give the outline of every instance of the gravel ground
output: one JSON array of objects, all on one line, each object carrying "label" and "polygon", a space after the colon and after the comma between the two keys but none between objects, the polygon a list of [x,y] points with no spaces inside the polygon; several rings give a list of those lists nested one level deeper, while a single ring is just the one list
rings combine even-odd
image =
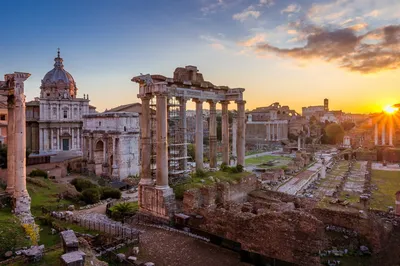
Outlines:
[{"label": "gravel ground", "polygon": [[222,248],[218,246],[177,233],[155,228],[143,226],[136,226],[145,232],[140,235],[140,250],[138,258],[142,261],[150,261],[154,263],[158,266],[180,266],[184,265],[197,266],[202,266],[207,265],[211,266],[215,265],[240,266],[251,265],[246,263],[240,262],[240,257],[238,253]]}]

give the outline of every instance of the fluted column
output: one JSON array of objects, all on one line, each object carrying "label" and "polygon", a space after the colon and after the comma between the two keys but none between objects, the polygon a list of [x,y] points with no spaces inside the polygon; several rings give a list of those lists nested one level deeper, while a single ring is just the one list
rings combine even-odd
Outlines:
[{"label": "fluted column", "polygon": [[217,166],[217,131],[216,110],[216,102],[214,101],[209,101],[210,109],[210,116],[209,131],[209,135],[210,155],[210,168],[216,168]]},{"label": "fluted column", "polygon": [[237,105],[237,111],[238,115],[237,120],[237,164],[240,165],[244,166],[245,164],[245,104],[246,102],[242,100],[238,100],[240,101],[236,101]]},{"label": "fluted column", "polygon": [[187,169],[187,122],[186,107],[187,99],[182,97],[183,98],[179,98],[180,108],[180,130],[181,134],[180,138],[182,142],[182,145],[180,149],[180,156],[184,159],[180,160],[180,169],[184,171],[188,170]]},{"label": "fluted column", "polygon": [[382,126],[382,145],[385,145],[386,144],[386,140],[385,138],[386,132],[385,127],[386,129],[386,125],[383,121]]},{"label": "fluted column", "polygon": [[168,151],[167,136],[168,132],[167,123],[167,95],[163,93],[157,93],[156,96],[156,121],[157,127],[156,134],[157,140],[156,165],[156,188],[161,189],[165,189],[169,188],[168,181]]},{"label": "fluted column", "polygon": [[14,96],[8,96],[8,114],[7,137],[7,187],[6,192],[11,195],[14,193],[15,179],[15,152],[14,154],[15,148],[15,100]]},{"label": "fluted column", "polygon": [[193,100],[196,104],[196,122],[195,143],[195,154],[196,168],[197,170],[201,170],[204,168],[203,163],[203,155],[204,149],[203,144],[204,146],[203,139],[203,109],[202,104],[203,106],[203,101],[198,99],[193,99]]},{"label": "fluted column", "polygon": [[39,127],[39,153],[42,153],[44,149],[43,148],[43,143],[44,145],[43,138],[43,129]]},{"label": "fluted column", "polygon": [[52,150],[53,152],[54,148],[54,129],[52,128],[50,128],[50,138],[51,136],[50,145],[50,150]]},{"label": "fluted column", "polygon": [[229,157],[230,153],[229,146],[229,114],[228,109],[229,101],[221,101],[222,111],[222,147],[223,145],[222,157],[223,163],[230,165],[229,164]]},{"label": "fluted column", "polygon": [[378,122],[375,123],[375,128],[374,141],[375,145],[378,145]]},{"label": "fluted column", "polygon": [[145,185],[152,184],[151,171],[151,115],[150,102],[151,96],[145,96],[141,97],[142,105],[142,113],[140,118],[141,140],[141,175],[140,184]]},{"label": "fluted column", "polygon": [[57,133],[56,139],[57,137],[57,145],[56,150],[60,150],[60,128],[57,128],[56,135]]},{"label": "fluted column", "polygon": [[16,73],[15,76],[16,83],[15,88],[15,110],[14,114],[15,120],[15,143],[14,147],[15,163],[15,179],[14,198],[20,198],[16,200],[15,213],[20,213],[25,212],[30,209],[30,205],[24,199],[30,198],[26,189],[26,130],[26,119],[24,87],[23,82],[31,75],[26,73]]}]

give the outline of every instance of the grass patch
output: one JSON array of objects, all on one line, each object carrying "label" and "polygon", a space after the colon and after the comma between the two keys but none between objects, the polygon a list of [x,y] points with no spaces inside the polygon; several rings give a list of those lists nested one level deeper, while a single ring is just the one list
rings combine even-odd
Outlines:
[{"label": "grass patch", "polygon": [[293,160],[291,159],[293,158],[283,156],[269,155],[266,155],[262,156],[245,159],[245,164],[248,165],[257,165],[269,162],[270,161],[278,161],[283,164],[288,163]]},{"label": "grass patch", "polygon": [[378,210],[387,211],[388,206],[395,206],[395,194],[400,188],[400,172],[397,171],[372,170],[372,178],[371,182],[379,189],[373,190],[372,197],[370,203],[370,207]]},{"label": "grass patch", "polygon": [[38,216],[41,215],[41,208],[44,207],[48,209],[54,209],[58,206],[61,205],[74,204],[71,201],[63,199],[59,201],[58,196],[59,193],[63,192],[63,187],[49,179],[45,179],[40,177],[35,177],[35,179],[41,180],[41,186],[33,183],[27,182],[27,189],[31,198],[31,211],[34,216]]},{"label": "grass patch", "polygon": [[[64,253],[62,248],[60,247],[59,249],[53,250],[45,253],[41,261],[36,263],[30,262],[29,265],[36,266],[48,266],[59,265],[60,263],[60,258],[63,253]],[[16,263],[15,266],[23,266],[27,264],[24,262],[19,262],[21,263]]]},{"label": "grass patch", "polygon": [[19,220],[11,213],[11,208],[1,208],[0,211],[0,255],[2,258],[5,252],[19,248],[30,246],[30,240],[26,239],[26,235],[24,230],[20,224]]},{"label": "grass patch", "polygon": [[[247,172],[233,173],[226,172],[220,171],[216,171],[214,172],[205,172],[203,177],[198,177],[194,176],[185,182],[172,186],[175,194],[176,198],[181,200],[183,199],[183,195],[186,190],[204,187],[205,186],[209,186],[215,184],[217,178],[221,182],[228,182],[230,183],[239,182],[242,178],[252,174]],[[213,180],[209,177],[213,176]]]}]

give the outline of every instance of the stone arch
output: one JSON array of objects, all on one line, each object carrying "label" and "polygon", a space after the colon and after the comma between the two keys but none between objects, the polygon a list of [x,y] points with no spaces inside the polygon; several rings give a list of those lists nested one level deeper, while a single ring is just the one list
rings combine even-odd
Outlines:
[{"label": "stone arch", "polygon": [[99,176],[101,175],[103,171],[102,166],[104,163],[104,141],[100,139],[101,140],[97,140],[95,145],[94,148],[94,153],[95,169],[95,173],[98,177]]}]

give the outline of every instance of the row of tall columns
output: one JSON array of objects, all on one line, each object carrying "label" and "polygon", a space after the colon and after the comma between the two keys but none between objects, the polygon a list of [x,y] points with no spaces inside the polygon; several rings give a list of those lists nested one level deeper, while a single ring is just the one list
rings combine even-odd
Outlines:
[{"label": "row of tall columns", "polygon": [[[393,125],[391,122],[393,121],[389,121],[387,124],[385,120],[381,123],[381,127],[377,122],[374,127],[374,143],[375,145],[379,145],[379,125],[381,128],[381,145],[388,145],[393,146]],[[387,132],[386,131],[386,127],[388,127],[388,142],[387,144],[386,136]]]},{"label": "row of tall columns", "polygon": [[26,131],[24,81],[31,75],[27,73],[13,73],[15,74],[6,75],[6,82],[7,80],[9,85],[8,108],[8,133],[9,141],[7,155],[7,160],[8,164],[7,169],[7,186],[6,191],[14,197],[14,214],[27,214],[32,221],[30,214],[30,198],[26,188]]},{"label": "row of tall columns", "polygon": [[283,140],[287,139],[287,124],[277,122],[279,123],[269,123],[266,125],[267,129],[266,128],[267,133],[267,137],[266,140],[269,141],[276,141]]},{"label": "row of tall columns", "polygon": [[[52,151],[56,151],[63,150],[62,144],[60,139],[61,129],[59,128],[43,128],[39,129],[39,139],[40,151],[50,150]],[[71,137],[71,144],[70,149],[73,150],[81,149],[81,129],[77,127],[75,128],[70,128]],[[54,142],[55,136],[56,138],[56,142]],[[56,133],[53,132],[56,131]],[[56,136],[53,135],[55,134]]]}]

